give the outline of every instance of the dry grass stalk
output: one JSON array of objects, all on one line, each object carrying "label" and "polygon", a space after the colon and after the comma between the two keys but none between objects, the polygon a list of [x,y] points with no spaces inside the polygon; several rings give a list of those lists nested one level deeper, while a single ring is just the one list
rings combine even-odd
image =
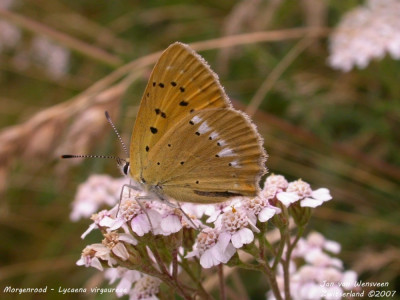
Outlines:
[{"label": "dry grass stalk", "polygon": [[[254,20],[262,0],[243,0],[245,1],[238,2],[233,8],[229,15],[225,19],[222,31],[222,36],[228,36],[239,33],[245,31],[248,24]],[[222,74],[226,74],[228,70],[228,66],[235,49],[233,48],[224,48],[219,51],[217,59],[218,64],[217,67],[218,73]]]},{"label": "dry grass stalk", "polygon": [[0,16],[5,19],[25,29],[40,35],[44,35],[49,38],[56,41],[65,46],[69,48],[77,51],[89,57],[97,60],[105,64],[112,66],[118,66],[121,64],[121,60],[118,57],[108,53],[100,48],[92,46],[79,40],[78,40],[71,36],[55,30],[38,22],[21,15],[8,11],[9,10],[0,9]]},{"label": "dry grass stalk", "polygon": [[[325,1],[317,0],[302,0],[300,4],[301,4],[305,17],[305,24],[309,27],[314,28],[318,28],[322,27],[326,25],[327,15],[327,4]],[[320,52],[322,50],[322,46],[318,39],[314,39],[313,43],[310,46],[310,50],[316,53]]]},{"label": "dry grass stalk", "polygon": [[257,91],[251,100],[246,111],[250,116],[254,115],[254,114],[264,99],[266,95],[272,88],[283,73],[293,62],[310,44],[312,40],[305,38],[298,42],[270,73],[262,84]]}]

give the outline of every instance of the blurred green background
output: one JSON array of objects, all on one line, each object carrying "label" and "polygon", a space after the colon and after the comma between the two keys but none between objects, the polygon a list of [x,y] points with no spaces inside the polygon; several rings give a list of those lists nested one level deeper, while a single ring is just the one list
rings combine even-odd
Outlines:
[{"label": "blurred green background", "polygon": [[[400,91],[399,84],[400,62],[387,57],[380,61],[373,61],[363,70],[354,69],[346,74],[332,69],[327,65],[329,34],[345,12],[364,2],[360,1],[285,0],[153,1],[94,0],[77,1],[55,0],[12,0],[0,2],[0,23],[5,22],[13,26],[0,25],[0,196],[1,236],[0,299],[114,299],[114,294],[62,295],[57,293],[13,295],[3,293],[4,287],[61,287],[106,286],[99,271],[74,265],[85,245],[99,241],[99,235],[92,234],[84,241],[79,237],[91,222],[86,219],[73,224],[69,219],[71,205],[78,185],[91,174],[102,173],[120,176],[114,162],[105,160],[59,161],[59,155],[64,153],[121,154],[121,148],[104,117],[104,110],[108,110],[128,143],[142,93],[159,51],[176,41],[192,44],[218,74],[235,107],[255,113],[253,118],[265,140],[265,147],[269,155],[267,165],[271,173],[282,174],[291,180],[301,178],[311,184],[312,188],[327,187],[335,198],[316,210],[308,229],[320,231],[326,238],[341,242],[342,250],[339,256],[345,263],[345,268],[355,270],[363,281],[390,282],[388,290],[400,290],[400,147]],[[246,287],[248,299],[265,299],[266,281],[260,274],[239,271],[230,282],[241,282]],[[313,34],[313,39],[304,39],[309,34]]]}]

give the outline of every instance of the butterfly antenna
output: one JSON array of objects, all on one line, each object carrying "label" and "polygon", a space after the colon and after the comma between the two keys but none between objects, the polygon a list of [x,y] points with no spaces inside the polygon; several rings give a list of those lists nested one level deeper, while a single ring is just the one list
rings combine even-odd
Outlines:
[{"label": "butterfly antenna", "polygon": [[120,135],[117,129],[112,121],[110,116],[108,112],[106,111],[105,110],[105,115],[107,120],[113,129],[119,140],[122,145],[123,149],[127,156],[128,158],[129,156],[129,154],[127,148]]},{"label": "butterfly antenna", "polygon": [[60,157],[64,159],[75,158],[100,158],[111,159],[115,159],[120,166],[123,162],[125,163],[127,162],[123,159],[119,157],[114,156],[98,155],[73,155],[65,154],[67,155],[63,155]]}]

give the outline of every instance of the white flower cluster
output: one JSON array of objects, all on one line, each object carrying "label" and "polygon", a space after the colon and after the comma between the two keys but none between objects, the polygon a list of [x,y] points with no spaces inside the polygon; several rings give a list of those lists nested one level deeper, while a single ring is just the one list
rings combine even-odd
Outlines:
[{"label": "white flower cluster", "polygon": [[57,79],[63,78],[68,72],[70,57],[70,51],[67,49],[55,43],[44,37],[40,36],[33,37],[31,48],[31,55],[34,62],[40,67],[44,66],[47,73],[54,78]]},{"label": "white flower cluster", "polygon": [[[21,38],[21,33],[20,29],[11,23],[3,20],[0,20],[0,52],[10,50],[14,48],[17,45]],[[11,9],[14,4],[14,0],[0,0],[0,9]]]},{"label": "white flower cluster", "polygon": [[120,195],[122,185],[127,182],[125,178],[115,179],[107,175],[92,175],[88,180],[80,185],[74,200],[72,203],[72,210],[70,215],[71,221],[76,221],[82,218],[87,218],[100,209],[104,205],[111,207],[117,203]]},{"label": "white flower cluster", "polygon": [[[293,300],[306,300],[311,299],[315,300],[322,299],[327,299],[331,300],[342,299],[341,295],[345,291],[354,290],[357,277],[356,272],[349,270],[344,272],[342,261],[337,258],[331,256],[330,254],[338,254],[341,249],[340,244],[334,241],[326,240],[322,234],[315,232],[311,232],[306,239],[301,238],[292,253],[290,268],[290,292]],[[277,283],[283,298],[284,282],[282,268],[278,269]],[[270,290],[267,295],[267,300],[272,300],[276,299]],[[299,261],[304,262],[300,266]]]},{"label": "white flower cluster", "polygon": [[[82,237],[86,236],[89,232],[95,229],[101,229],[104,239],[101,244],[94,244],[86,247],[83,252],[81,258],[77,263],[81,265],[90,266],[103,270],[105,266],[113,268],[118,267],[117,260],[124,261],[132,260],[131,256],[137,247],[144,247],[156,270],[158,263],[148,244],[141,241],[147,234],[165,236],[175,235],[184,230],[192,230],[197,236],[190,246],[180,246],[178,250],[180,254],[179,259],[198,257],[202,267],[207,268],[226,263],[232,258],[239,249],[254,242],[254,233],[260,232],[256,225],[265,222],[282,212],[280,207],[290,207],[297,204],[302,208],[315,207],[331,199],[328,189],[321,189],[313,191],[307,183],[301,180],[289,183],[282,175],[270,175],[266,180],[264,188],[256,198],[237,197],[227,202],[214,205],[204,205],[189,203],[182,204],[180,208],[174,208],[159,201],[151,201],[147,193],[125,188],[120,205],[116,204],[119,198],[116,189],[122,186],[121,178],[114,180],[106,176],[94,175],[85,183],[80,186],[71,217],[76,220],[78,216],[87,215],[104,203],[115,204],[113,208],[109,210],[104,210],[92,216],[93,223]],[[136,299],[138,291],[148,285],[143,284],[141,288],[137,287],[139,280],[134,288],[127,292],[131,295],[131,299]],[[121,282],[124,282],[125,275],[121,275]],[[152,290],[157,291],[152,284]],[[148,282],[154,282],[147,278]]]},{"label": "white flower cluster", "polygon": [[352,69],[354,65],[364,69],[372,59],[381,59],[387,53],[391,55],[393,59],[400,59],[400,0],[367,0],[365,6],[358,7],[346,14],[335,30],[330,38],[330,52],[329,63],[332,67],[346,72]]},{"label": "white flower cluster", "polygon": [[[42,69],[53,79],[61,79],[67,74],[70,60],[70,51],[66,48],[58,44],[51,41],[45,37],[37,35],[33,36],[27,49],[19,47],[22,37],[22,33],[20,29],[10,22],[4,20],[0,20],[0,53],[4,51],[9,51],[14,52],[12,60],[18,69],[23,70],[29,67],[33,64]],[[0,8],[11,10],[15,3],[15,0],[0,0]]]}]

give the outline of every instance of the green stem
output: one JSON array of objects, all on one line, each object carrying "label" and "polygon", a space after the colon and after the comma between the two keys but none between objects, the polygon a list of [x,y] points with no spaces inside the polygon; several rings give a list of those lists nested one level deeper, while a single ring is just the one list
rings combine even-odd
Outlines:
[{"label": "green stem", "polygon": [[197,276],[193,273],[191,268],[190,267],[187,262],[187,259],[184,259],[182,256],[181,259],[180,265],[185,271],[196,285],[198,289],[198,294],[200,295],[201,299],[213,300],[213,297],[207,292],[203,286],[199,276]]},{"label": "green stem", "polygon": [[293,250],[297,244],[304,231],[304,226],[300,226],[302,227],[299,227],[295,238],[293,242],[294,243],[290,243],[290,236],[288,235],[286,239],[287,243],[287,249],[285,261],[282,262],[284,275],[284,285],[285,295],[286,299],[290,300],[291,299],[290,290],[290,274],[289,274],[291,259],[291,255]]},{"label": "green stem", "polygon": [[282,295],[281,297],[280,291],[277,284],[276,277],[274,270],[270,268],[270,267],[266,262],[262,261],[260,264],[262,272],[266,275],[268,281],[271,289],[274,295],[277,300],[282,300]]},{"label": "green stem", "polygon": [[220,287],[220,299],[222,300],[226,300],[225,287],[225,282],[223,272],[223,264],[219,264],[217,268],[218,268],[219,283]]}]

